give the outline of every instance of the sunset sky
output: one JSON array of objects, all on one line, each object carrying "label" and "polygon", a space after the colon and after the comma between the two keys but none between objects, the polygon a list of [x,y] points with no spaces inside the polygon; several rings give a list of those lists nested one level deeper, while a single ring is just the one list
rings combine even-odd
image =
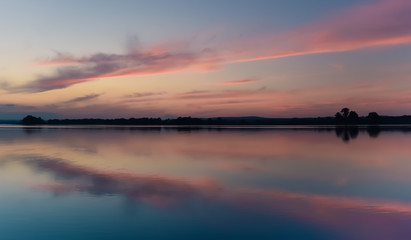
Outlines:
[{"label": "sunset sky", "polygon": [[127,117],[171,117],[178,116],[211,117],[224,116],[301,117],[330,116],[343,107],[349,107],[364,116],[373,110],[383,115],[411,115],[411,0],[349,0],[341,1],[319,0],[315,1],[297,0],[240,0],[236,1],[222,0],[120,0],[93,1],[89,0],[57,1],[51,0],[2,0],[0,4],[1,41],[0,48],[0,119],[19,119],[30,113],[45,118],[72,118],[95,117],[104,118]]}]

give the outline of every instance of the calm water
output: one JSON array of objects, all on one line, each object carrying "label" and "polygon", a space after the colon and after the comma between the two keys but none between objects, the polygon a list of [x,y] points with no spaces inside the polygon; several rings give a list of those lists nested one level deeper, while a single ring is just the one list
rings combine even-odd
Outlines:
[{"label": "calm water", "polygon": [[189,129],[185,128],[69,128],[30,128],[3,126],[0,131],[0,240],[40,239],[45,240],[100,239],[340,239],[408,239],[411,235],[411,133],[410,129],[358,129],[270,128]]}]

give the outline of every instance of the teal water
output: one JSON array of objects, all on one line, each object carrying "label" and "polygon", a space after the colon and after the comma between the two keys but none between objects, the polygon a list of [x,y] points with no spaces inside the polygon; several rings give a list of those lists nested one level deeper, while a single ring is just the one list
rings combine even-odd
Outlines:
[{"label": "teal water", "polygon": [[297,126],[276,128],[254,127],[207,128],[133,127],[41,127],[1,126],[0,134],[0,240],[111,239],[407,239],[411,234],[411,128],[394,128],[390,127],[372,128],[363,127],[352,129],[326,127],[318,128]]}]

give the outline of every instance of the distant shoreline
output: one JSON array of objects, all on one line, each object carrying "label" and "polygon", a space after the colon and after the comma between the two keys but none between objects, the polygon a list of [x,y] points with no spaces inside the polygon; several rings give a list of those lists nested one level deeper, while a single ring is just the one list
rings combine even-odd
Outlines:
[{"label": "distant shoreline", "polygon": [[349,126],[372,125],[404,125],[411,124],[411,116],[407,115],[403,116],[380,116],[377,122],[371,122],[365,117],[359,117],[355,124],[338,123],[334,117],[299,118],[274,118],[252,117],[227,117],[205,118],[180,117],[173,119],[149,118],[127,118],[106,119],[94,118],[72,119],[57,119],[43,120],[40,118],[33,117],[34,121],[30,122],[25,122],[17,120],[0,120],[0,124],[11,124],[34,125],[97,125],[138,126],[221,126],[289,126],[296,125],[319,126]]}]

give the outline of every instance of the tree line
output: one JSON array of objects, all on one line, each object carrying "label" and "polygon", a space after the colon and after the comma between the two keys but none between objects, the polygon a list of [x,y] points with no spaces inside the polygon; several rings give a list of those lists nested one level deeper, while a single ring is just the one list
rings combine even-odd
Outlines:
[{"label": "tree line", "polygon": [[40,125],[44,124],[51,125],[353,125],[366,124],[370,125],[381,124],[411,124],[411,116],[381,116],[375,112],[371,112],[366,116],[360,117],[356,112],[351,110],[348,108],[343,108],[332,117],[300,118],[270,118],[248,117],[236,117],[226,118],[222,117],[214,118],[204,118],[180,117],[173,119],[149,118],[129,118],[103,119],[95,118],[73,119],[56,119],[44,120],[40,117],[29,115],[20,121],[22,125]]}]

